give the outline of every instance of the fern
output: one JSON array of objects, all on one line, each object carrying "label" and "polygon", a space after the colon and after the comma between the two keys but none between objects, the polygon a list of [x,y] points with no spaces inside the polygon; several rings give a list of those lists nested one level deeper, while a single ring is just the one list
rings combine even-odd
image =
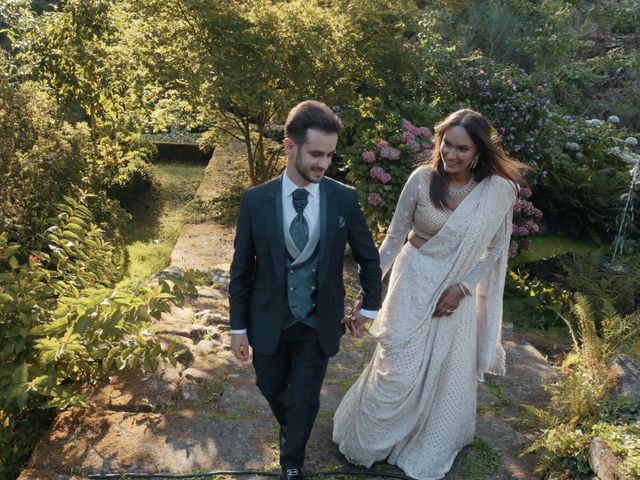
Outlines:
[{"label": "fern", "polygon": [[[552,393],[551,405],[545,410],[529,406],[524,407],[528,416],[540,429],[539,437],[521,454],[534,453],[538,455],[537,471],[548,473],[550,478],[571,474],[571,478],[590,472],[587,460],[590,441],[601,432],[605,432],[615,444],[616,452],[623,458],[626,471],[635,473],[638,461],[638,453],[636,445],[640,443],[640,435],[637,426],[632,426],[632,419],[637,417],[637,412],[626,401],[616,396],[614,378],[611,369],[613,360],[622,347],[640,336],[640,310],[628,315],[620,315],[605,295],[599,295],[602,305],[598,310],[585,294],[577,293],[571,309],[572,316],[564,318],[572,337],[574,349],[563,364],[563,375],[554,383],[547,387]],[[587,269],[594,265],[587,264]]]}]

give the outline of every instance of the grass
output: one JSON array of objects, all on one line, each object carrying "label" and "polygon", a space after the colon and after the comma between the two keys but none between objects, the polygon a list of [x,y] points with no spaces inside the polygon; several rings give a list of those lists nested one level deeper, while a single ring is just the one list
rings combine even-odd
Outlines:
[{"label": "grass", "polygon": [[525,263],[532,262],[570,252],[587,252],[592,250],[596,247],[590,243],[574,240],[569,238],[556,236],[542,236],[538,237],[532,237],[530,241],[531,243],[530,249],[522,252],[509,263],[512,268]]},{"label": "grass", "polygon": [[333,417],[335,413],[335,409],[320,409],[317,414],[317,418],[333,418]]},{"label": "grass", "polygon": [[230,193],[210,198],[195,198],[188,203],[185,208],[185,215],[187,216],[189,223],[194,223],[215,222],[227,226],[234,226],[238,215],[240,205],[241,197],[240,193]]},{"label": "grass", "polygon": [[133,280],[143,279],[163,269],[169,264],[170,256],[183,224],[189,220],[184,207],[192,200],[204,174],[204,166],[185,162],[163,162],[155,163],[153,168],[154,182],[152,189],[143,195],[132,210],[132,219],[123,233],[126,243],[128,258],[128,279]]},{"label": "grass", "polygon": [[488,390],[497,398],[501,401],[503,405],[511,405],[512,401],[508,394],[492,379],[487,377],[485,380],[485,384]]},{"label": "grass", "polygon": [[492,478],[493,474],[497,471],[500,463],[500,456],[492,450],[484,441],[476,437],[471,445],[472,449],[472,455],[462,458],[457,466],[456,471],[466,480],[483,480],[487,478]]}]

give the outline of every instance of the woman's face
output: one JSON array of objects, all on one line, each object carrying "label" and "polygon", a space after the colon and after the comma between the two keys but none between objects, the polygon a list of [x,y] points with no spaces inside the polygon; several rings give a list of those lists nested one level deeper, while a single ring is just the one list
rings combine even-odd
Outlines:
[{"label": "woman's face", "polygon": [[441,158],[444,165],[445,173],[453,174],[468,170],[471,163],[478,155],[478,150],[463,126],[453,126],[444,132],[440,149]]}]

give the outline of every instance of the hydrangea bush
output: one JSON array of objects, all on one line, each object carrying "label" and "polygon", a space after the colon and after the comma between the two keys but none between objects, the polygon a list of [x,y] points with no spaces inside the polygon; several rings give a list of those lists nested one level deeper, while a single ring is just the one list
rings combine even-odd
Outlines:
[{"label": "hydrangea bush", "polygon": [[346,168],[348,168],[347,181],[357,187],[363,207],[373,233],[378,240],[384,235],[393,215],[400,194],[406,180],[415,166],[428,160],[431,152],[431,130],[424,126],[418,127],[406,119],[397,118],[395,124],[389,125],[378,124],[373,130],[362,132],[363,143],[355,143],[345,149]]},{"label": "hydrangea bush", "polygon": [[511,240],[509,248],[509,258],[515,258],[521,250],[529,250],[530,244],[528,237],[539,234],[541,230],[540,223],[543,217],[542,211],[535,207],[529,199],[533,192],[527,187],[520,188],[513,210],[513,227]]},{"label": "hydrangea bush", "polygon": [[629,167],[617,152],[624,152],[634,147],[624,142],[625,132],[617,124],[615,119],[587,119],[554,113],[549,114],[548,131],[545,154],[540,163],[537,182],[535,189],[537,202],[545,214],[546,223],[550,231],[582,239],[587,238],[602,242],[611,242],[616,231],[616,218],[622,208],[621,196],[629,189]]},{"label": "hydrangea bush", "polygon": [[479,55],[461,58],[452,61],[439,60],[434,67],[446,73],[440,80],[437,90],[438,102],[448,106],[446,114],[461,108],[472,108],[482,113],[492,122],[500,135],[502,146],[507,153],[526,164],[536,167],[544,156],[546,135],[549,113],[549,103],[544,97],[544,87],[533,83],[526,73],[515,67],[501,65]]}]

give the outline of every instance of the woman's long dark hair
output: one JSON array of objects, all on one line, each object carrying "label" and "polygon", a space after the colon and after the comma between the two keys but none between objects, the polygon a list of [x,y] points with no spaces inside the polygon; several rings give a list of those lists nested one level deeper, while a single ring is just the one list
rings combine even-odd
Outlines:
[{"label": "woman's long dark hair", "polygon": [[523,174],[532,168],[509,157],[498,144],[498,133],[486,118],[480,113],[470,109],[462,109],[451,114],[441,122],[436,125],[433,140],[434,145],[431,157],[428,163],[433,169],[430,188],[430,197],[433,204],[442,209],[446,207],[447,188],[449,183],[441,156],[441,150],[442,138],[446,131],[452,127],[459,126],[464,128],[478,150],[479,155],[476,167],[471,171],[474,178],[478,182],[491,175],[498,175],[513,182],[517,185],[526,185]]}]

